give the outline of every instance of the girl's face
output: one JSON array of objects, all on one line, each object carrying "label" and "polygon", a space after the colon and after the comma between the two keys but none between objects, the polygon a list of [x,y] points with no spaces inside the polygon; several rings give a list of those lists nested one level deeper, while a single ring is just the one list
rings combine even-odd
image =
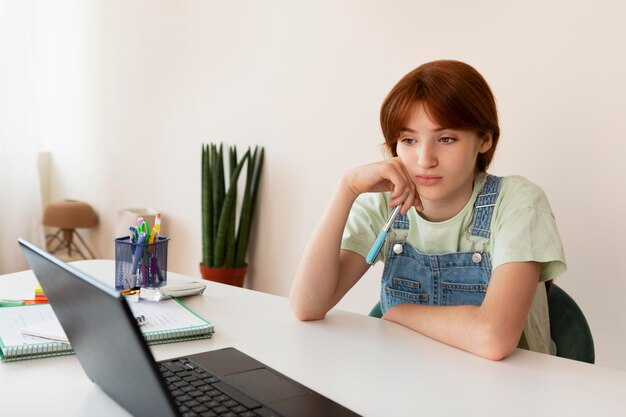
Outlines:
[{"label": "girl's face", "polygon": [[480,138],[476,131],[466,130],[450,129],[437,125],[430,120],[422,103],[416,103],[405,123],[398,139],[396,151],[407,171],[412,178],[425,209],[423,214],[430,220],[439,221],[451,218],[461,210],[471,197],[477,157],[478,153],[483,153],[490,149],[492,142],[490,133]]}]

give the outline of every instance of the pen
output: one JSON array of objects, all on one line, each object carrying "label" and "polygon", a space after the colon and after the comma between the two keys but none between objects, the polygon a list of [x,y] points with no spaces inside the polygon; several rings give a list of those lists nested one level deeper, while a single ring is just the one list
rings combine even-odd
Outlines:
[{"label": "pen", "polygon": [[139,235],[137,243],[134,250],[134,258],[132,266],[132,270],[131,274],[136,275],[139,262],[142,256],[142,250],[145,243],[146,236],[144,232],[140,232]]},{"label": "pen", "polygon": [[138,223],[141,222],[139,226],[139,231],[144,233],[145,235],[145,243],[149,243],[150,239],[150,229],[148,224],[146,220],[141,217],[139,218],[138,219]]},{"label": "pen", "polygon": [[154,227],[156,230],[156,234],[154,238],[155,241],[158,241],[158,237],[161,225],[161,213],[159,212],[157,212],[155,218],[155,223]]},{"label": "pen", "polygon": [[160,226],[159,224],[155,224],[155,225],[152,229],[152,231],[150,237],[149,244],[155,243],[154,242],[156,239],[157,241],[158,234],[159,228],[160,230]]},{"label": "pen", "polygon": [[0,307],[12,307],[26,305],[43,304],[47,304],[47,300],[38,300],[34,299],[30,300],[18,300],[4,299],[0,299]]},{"label": "pen", "polygon": [[16,300],[0,299],[0,307],[11,307],[24,305],[24,301],[20,300]]},{"label": "pen", "polygon": [[385,240],[389,230],[400,211],[401,206],[397,205],[393,210],[387,221],[378,236],[367,256],[365,261],[369,264],[372,264],[377,256]]}]

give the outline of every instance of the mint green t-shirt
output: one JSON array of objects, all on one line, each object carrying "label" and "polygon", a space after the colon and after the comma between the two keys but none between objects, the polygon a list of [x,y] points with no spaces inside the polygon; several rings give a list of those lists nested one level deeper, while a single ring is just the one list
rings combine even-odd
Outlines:
[{"label": "mint green t-shirt", "polygon": [[[490,239],[470,235],[473,219],[474,203],[486,180],[486,175],[482,173],[476,176],[472,196],[463,209],[452,218],[441,222],[433,222],[423,219],[413,207],[407,214],[410,222],[409,230],[393,229],[376,260],[384,261],[388,250],[389,242],[405,241],[421,253],[430,254],[441,254],[472,251],[485,252],[490,255],[493,270],[504,263],[533,261],[541,263],[539,282],[556,278],[566,270],[565,257],[555,220],[547,198],[541,188],[521,176],[503,177],[501,187],[492,218]],[[353,205],[343,234],[342,248],[366,256],[392,210],[388,207],[389,193],[367,193],[361,195]],[[535,351],[554,354],[555,348],[550,338],[549,319],[545,286],[539,283],[524,328],[524,337],[519,346]]]}]

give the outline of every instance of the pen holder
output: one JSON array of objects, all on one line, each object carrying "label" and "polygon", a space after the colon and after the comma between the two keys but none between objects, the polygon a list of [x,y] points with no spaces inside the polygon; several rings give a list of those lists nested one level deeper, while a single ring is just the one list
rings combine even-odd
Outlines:
[{"label": "pen holder", "polygon": [[135,288],[158,288],[167,284],[167,262],[169,237],[158,237],[156,241],[148,244],[131,242],[129,236],[115,239],[115,286],[116,290],[121,290]]}]

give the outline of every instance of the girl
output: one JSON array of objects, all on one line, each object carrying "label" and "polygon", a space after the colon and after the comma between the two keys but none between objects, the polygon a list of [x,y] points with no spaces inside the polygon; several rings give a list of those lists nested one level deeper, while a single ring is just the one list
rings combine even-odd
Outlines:
[{"label": "girl", "polygon": [[550,334],[545,282],[564,272],[566,268],[561,242],[548,200],[540,188],[521,176],[495,177],[486,172],[494,154],[500,134],[494,96],[485,80],[474,68],[462,62],[443,60],[424,64],[408,74],[390,91],[381,108],[381,123],[386,149],[393,158],[352,169],[343,175],[302,257],[290,295],[293,312],[301,320],[320,320],[370,268],[365,258],[394,207],[400,206],[400,214],[393,223],[385,244],[376,259],[385,263],[381,284],[380,305],[384,319],[398,323],[437,340],[489,359],[500,360],[519,347],[551,354],[556,353]]}]

